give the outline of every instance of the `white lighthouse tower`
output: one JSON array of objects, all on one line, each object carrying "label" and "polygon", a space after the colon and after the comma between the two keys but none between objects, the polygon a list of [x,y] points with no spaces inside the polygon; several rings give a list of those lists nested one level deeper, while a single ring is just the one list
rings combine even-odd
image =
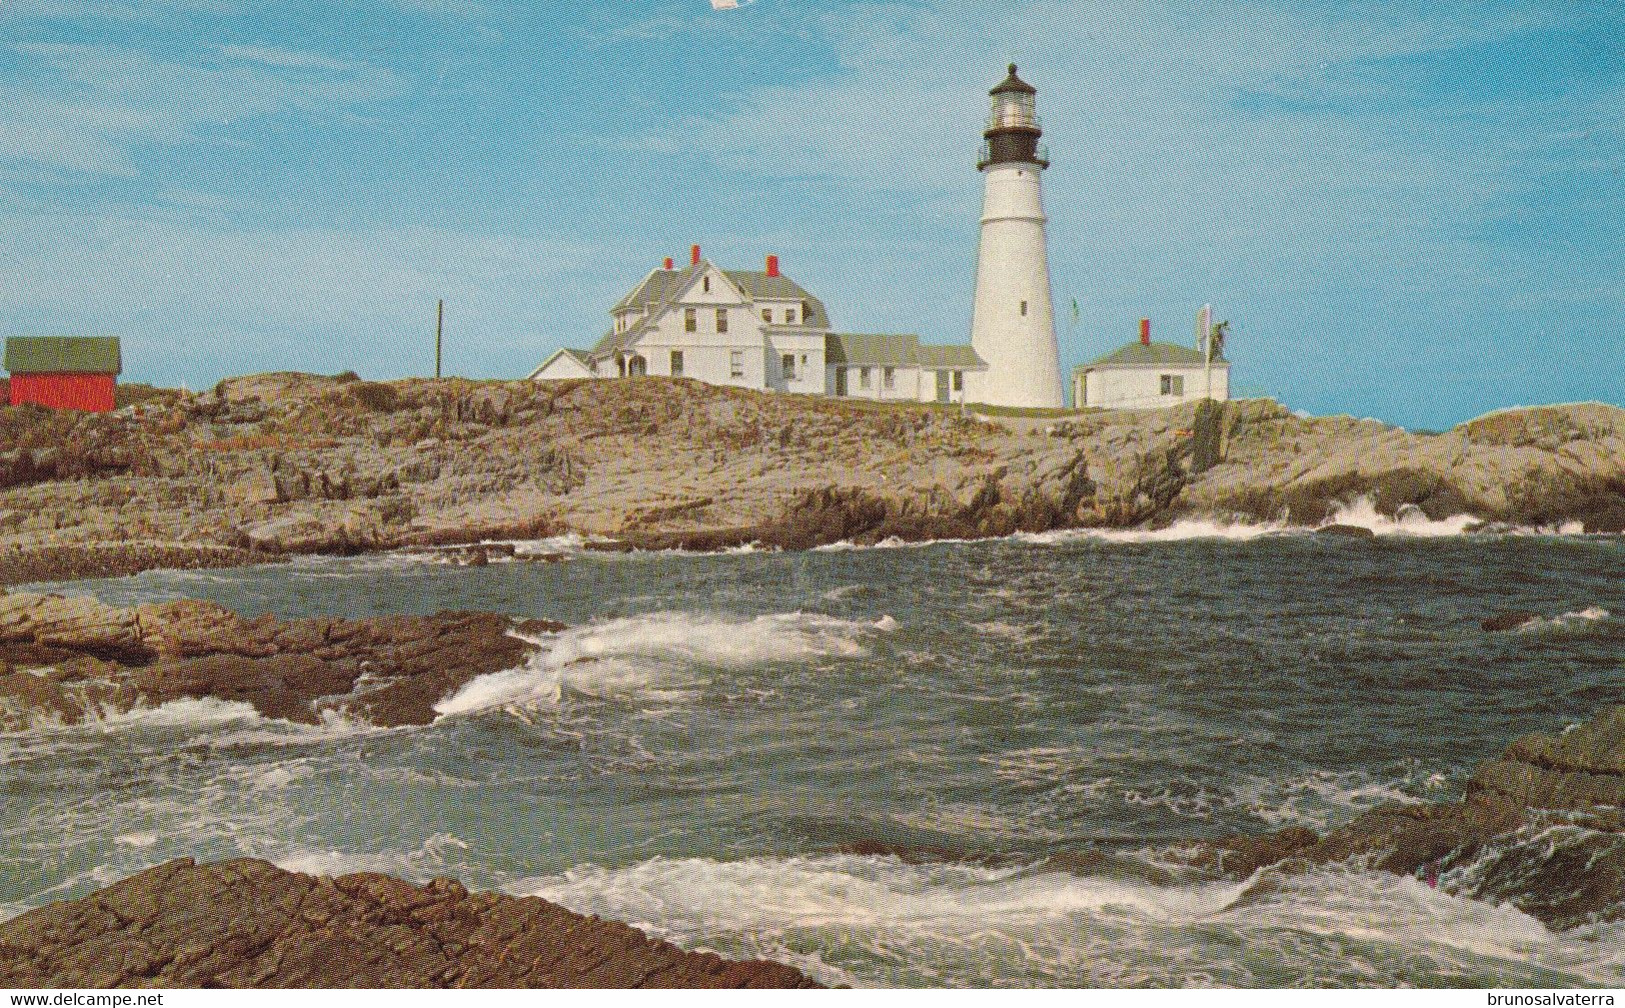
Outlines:
[{"label": "white lighthouse tower", "polygon": [[973,350],[988,364],[986,372],[966,374],[966,400],[994,405],[1022,407],[1061,407],[1062,391],[1047,258],[1044,215],[1039,175],[1048,165],[1037,144],[1042,134],[1035,108],[1036,89],[1021,80],[1013,63],[1007,78],[991,91],[991,113],[978,166],[986,175],[971,329]]}]

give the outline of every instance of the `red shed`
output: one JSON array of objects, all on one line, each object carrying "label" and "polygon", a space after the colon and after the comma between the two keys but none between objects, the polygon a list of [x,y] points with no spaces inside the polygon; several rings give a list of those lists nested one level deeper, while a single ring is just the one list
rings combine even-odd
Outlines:
[{"label": "red shed", "polygon": [[116,377],[122,371],[120,345],[117,337],[7,337],[3,363],[10,376],[10,405],[33,403],[51,408],[74,409],[97,412],[115,409],[114,392]]}]

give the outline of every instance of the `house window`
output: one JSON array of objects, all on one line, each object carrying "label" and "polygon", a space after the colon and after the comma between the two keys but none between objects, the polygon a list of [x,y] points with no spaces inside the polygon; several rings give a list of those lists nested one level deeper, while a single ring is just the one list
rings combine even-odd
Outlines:
[{"label": "house window", "polygon": [[728,317],[726,309],[720,308],[716,310],[716,331],[719,333],[728,333]]},{"label": "house window", "polygon": [[951,377],[952,389],[955,392],[963,392],[963,372],[957,370],[952,372],[952,379]]},{"label": "house window", "polygon": [[761,313],[763,322],[771,324],[772,320],[772,314],[771,309],[763,309]]},{"label": "house window", "polygon": [[895,388],[895,369],[892,367],[884,367],[882,376],[883,386],[886,390],[891,390]]},{"label": "house window", "polygon": [[697,309],[691,308],[684,309],[684,328],[686,332],[692,333],[697,331]]},{"label": "house window", "polygon": [[1025,317],[1028,313],[1028,302],[1023,299],[1020,303],[1020,314]]},{"label": "house window", "polygon": [[1162,375],[1160,378],[1162,395],[1183,396],[1183,376],[1173,375]]},{"label": "house window", "polygon": [[702,278],[702,288],[703,292],[708,293],[711,291],[711,279],[709,275],[707,275]]},{"label": "house window", "polygon": [[785,324],[795,324],[796,320],[796,313],[794,308],[787,308],[785,312]]},{"label": "house window", "polygon": [[871,376],[869,367],[863,367],[859,369],[859,387],[866,389],[871,387]]},{"label": "house window", "polygon": [[679,377],[683,375],[684,371],[684,366],[683,351],[673,349],[670,353],[670,374],[675,377]]},{"label": "house window", "polygon": [[785,381],[796,381],[796,360],[794,355],[790,354],[782,355],[782,365]]},{"label": "house window", "polygon": [[737,379],[744,377],[744,351],[740,350],[735,350],[730,352],[730,377]]}]

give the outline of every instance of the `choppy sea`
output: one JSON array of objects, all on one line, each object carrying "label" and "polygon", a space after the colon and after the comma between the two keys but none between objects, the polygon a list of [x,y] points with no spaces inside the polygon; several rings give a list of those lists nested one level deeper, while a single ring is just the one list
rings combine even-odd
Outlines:
[{"label": "choppy sea", "polygon": [[[1153,533],[1060,533],[981,542],[702,555],[592,553],[570,540],[522,544],[521,551],[566,552],[568,562],[456,567],[385,555],[209,572],[161,572],[56,587],[122,604],[186,596],[284,617],[487,609],[569,623],[527,666],[477,679],[441,702],[435,724],[388,730],[342,721],[315,727],[265,719],[246,706],[205,699],[0,737],[0,917],[82,894],[169,858],[262,857],[288,869],[327,874],[374,869],[421,881],[439,875],[628,922],[685,947],[784,960],[826,982],[859,985],[1625,985],[1625,929],[1614,923],[1555,933],[1512,905],[1475,898],[1470,864],[1432,884],[1345,864],[1305,871],[1264,870],[1246,880],[1172,882],[1136,868],[1193,839],[1291,826],[1333,827],[1376,803],[1453,801],[1474,766],[1526,731],[1554,731],[1625,699],[1625,538],[1545,533],[1464,536],[1464,522],[1389,521],[1357,508],[1342,517],[1382,533],[1364,541],[1271,527],[1187,524]],[[1513,608],[1545,614],[1516,632],[1485,633],[1479,621]],[[1096,870],[1052,858],[1092,846],[1115,853]],[[939,860],[848,853],[864,844],[932,851]]]}]

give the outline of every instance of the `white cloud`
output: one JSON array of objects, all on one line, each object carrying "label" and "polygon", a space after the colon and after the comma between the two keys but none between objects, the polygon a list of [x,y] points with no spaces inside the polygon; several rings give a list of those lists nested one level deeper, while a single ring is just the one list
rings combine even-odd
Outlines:
[{"label": "white cloud", "polygon": [[135,47],[35,44],[17,45],[14,50],[28,65],[25,79],[10,83],[11,94],[0,110],[0,161],[30,163],[71,172],[124,176],[136,174],[137,150],[149,145],[198,142],[200,130],[290,112],[318,118],[393,94],[399,85],[390,73],[357,61],[334,60],[320,54],[268,48],[227,47],[186,60],[161,58]]}]

